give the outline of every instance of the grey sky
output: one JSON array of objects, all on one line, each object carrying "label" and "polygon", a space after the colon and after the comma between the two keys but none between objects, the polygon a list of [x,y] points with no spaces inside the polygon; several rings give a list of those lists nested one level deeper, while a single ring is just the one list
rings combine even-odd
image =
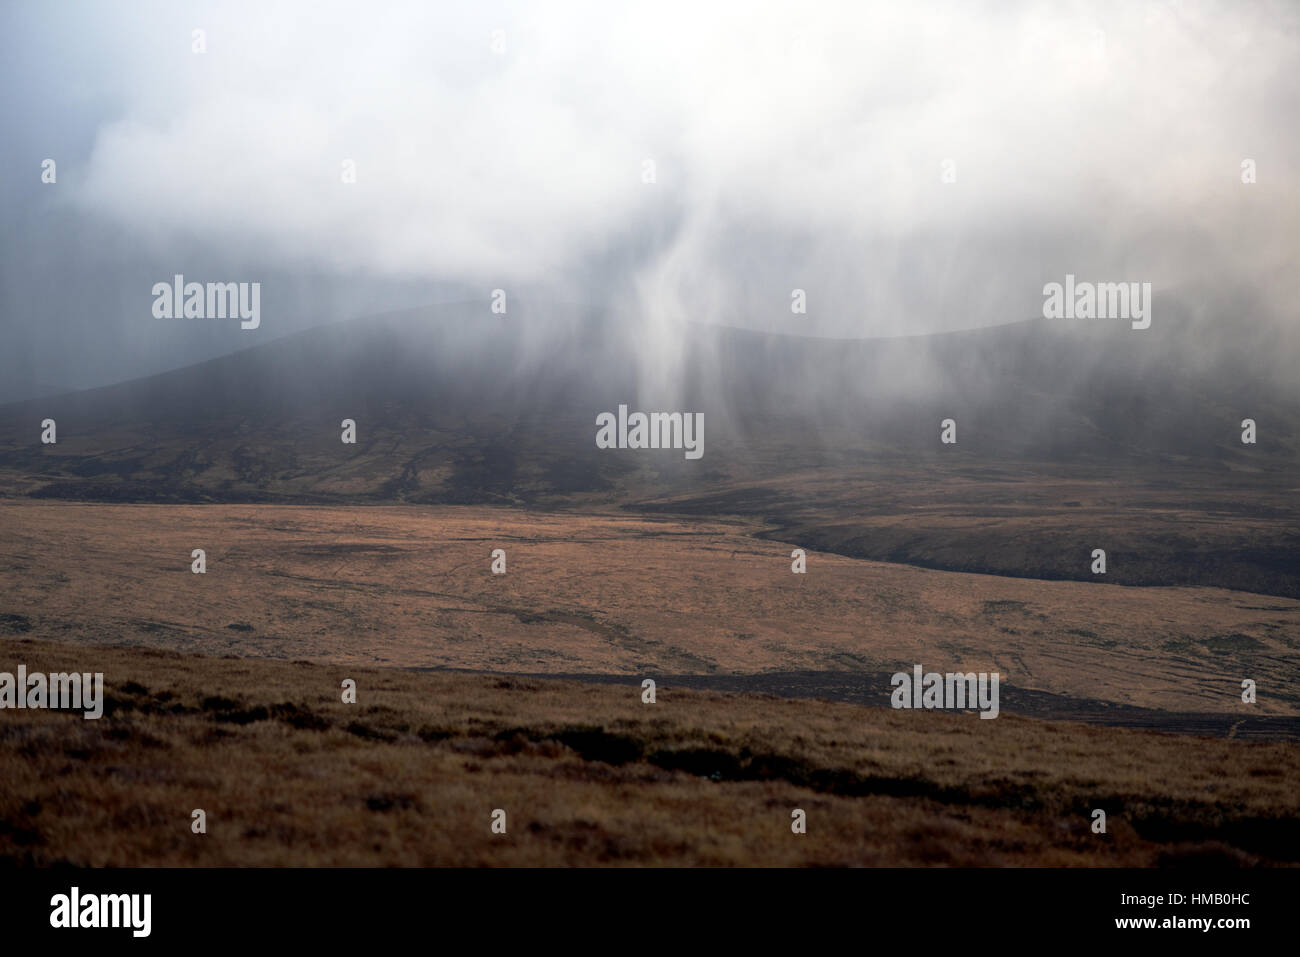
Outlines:
[{"label": "grey sky", "polygon": [[[1157,323],[1167,307],[1236,335],[1295,321],[1298,286],[1300,16],[1294,4],[1092,3],[674,4],[28,3],[0,7],[0,80],[5,91],[0,186],[5,226],[0,272],[4,397],[44,385],[84,387],[173,367],[319,323],[410,305],[543,287],[568,300],[600,303],[669,344],[681,319],[830,336],[896,335],[998,324],[1039,315],[1042,285],[1072,272],[1088,280],[1153,282]],[[264,318],[256,334],[225,323],[166,323],[152,319],[150,286],[179,272],[194,281],[262,281]],[[790,314],[791,289],[807,289],[808,315]],[[43,159],[57,160],[58,184],[40,183]],[[1241,184],[1242,160],[1256,162],[1258,183]],[[345,159],[356,161],[357,183],[339,182]],[[191,52],[193,29],[206,30],[206,53]],[[948,159],[956,182],[940,181]]]}]

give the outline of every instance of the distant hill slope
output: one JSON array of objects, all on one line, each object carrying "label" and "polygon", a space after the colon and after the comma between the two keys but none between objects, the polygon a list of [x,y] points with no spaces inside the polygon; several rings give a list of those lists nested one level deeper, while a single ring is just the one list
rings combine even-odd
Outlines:
[{"label": "distant hill slope", "polygon": [[[632,509],[749,518],[783,540],[855,556],[931,567],[1027,577],[1092,579],[1087,556],[1098,546],[1112,553],[1106,581],[1124,584],[1201,584],[1300,597],[1300,516],[1295,491],[1300,439],[1295,383],[1264,375],[1272,358],[1240,349],[1204,349],[1189,328],[1168,323],[1137,333],[1120,325],[1037,321],[967,332],[886,340],[824,340],[694,325],[669,336],[578,311],[546,323],[514,305],[506,318],[475,304],[398,313],[321,328],[148,379],[0,407],[0,495],[88,501],[474,504]],[[618,408],[705,413],[705,455],[689,462],[682,451],[596,448],[596,415]],[[57,420],[58,444],[41,445],[40,422]],[[1240,422],[1257,421],[1259,444],[1242,445]],[[940,444],[940,422],[956,420],[957,444]],[[344,418],[356,420],[357,444],[339,441]]]},{"label": "distant hill slope", "polygon": [[[709,489],[721,482],[762,480],[813,467],[874,465],[899,459],[926,469],[1026,461],[1285,472],[1300,458],[1297,404],[1251,372],[1250,356],[1224,357],[1214,365],[1192,372],[1173,349],[1174,334],[1041,321],[963,333],[889,340],[821,340],[691,325],[668,361],[630,327],[589,317],[555,325],[490,315],[478,304],[393,314],[317,329],[187,368],[109,387],[0,407],[0,487],[8,494],[127,501],[368,501],[561,503],[594,500],[622,503],[677,490]],[[595,416],[621,403],[633,409],[705,412],[706,455],[688,463],[680,451],[597,450]],[[1248,416],[1259,422],[1260,444],[1242,446],[1239,423]],[[940,420],[957,420],[957,446],[939,444]],[[58,445],[39,443],[40,421],[58,421]],[[357,421],[358,444],[340,443],[342,419]]]}]

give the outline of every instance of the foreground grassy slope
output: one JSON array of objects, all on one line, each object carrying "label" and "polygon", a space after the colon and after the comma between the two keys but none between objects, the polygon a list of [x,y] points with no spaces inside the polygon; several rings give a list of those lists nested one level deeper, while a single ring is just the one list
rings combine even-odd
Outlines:
[{"label": "foreground grassy slope", "polygon": [[[10,636],[3,642],[0,670],[103,670],[110,695],[108,713],[99,722],[53,711],[0,711],[0,862],[38,865],[477,865],[630,864],[769,865],[1162,865],[1295,863],[1300,860],[1300,757],[1294,745],[1180,737],[1018,718],[892,711],[825,702],[659,689],[658,703],[642,704],[639,687],[266,661],[193,657],[156,649],[86,647]],[[345,676],[358,680],[359,702],[344,706],[337,690]],[[1108,834],[1090,833],[1091,809],[1108,811]],[[807,811],[808,834],[791,834],[791,809]],[[208,812],[207,835],[189,830],[194,807]],[[491,813],[507,810],[507,834],[490,833]]]}]

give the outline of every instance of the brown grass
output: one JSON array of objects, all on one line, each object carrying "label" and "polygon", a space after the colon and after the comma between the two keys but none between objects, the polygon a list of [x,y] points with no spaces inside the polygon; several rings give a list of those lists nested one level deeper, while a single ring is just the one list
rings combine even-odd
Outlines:
[{"label": "brown grass", "polygon": [[[658,704],[642,704],[635,679],[625,687],[448,673],[425,674],[337,665],[206,658],[150,649],[94,647],[9,636],[1,645],[4,669],[104,671],[111,711],[99,722],[53,711],[0,711],[0,860],[41,865],[525,865],[595,864],[796,865],[1160,865],[1294,863],[1300,860],[1300,754],[1293,745],[1179,737],[1018,718],[893,711],[830,703],[659,689]],[[337,691],[344,676],[358,680],[359,704],[343,705]],[[488,822],[495,807],[508,811],[508,834],[491,835]],[[792,835],[789,815],[796,806],[808,813],[808,834]],[[1108,834],[1090,833],[1091,809],[1108,811]],[[193,808],[207,810],[208,834],[190,833]]]},{"label": "brown grass", "polygon": [[[787,671],[890,672],[920,662],[928,669],[999,672],[1006,686],[1183,713],[1300,715],[1300,600],[1203,587],[1149,588],[944,572],[811,552],[806,576],[790,573],[791,544],[757,539],[758,525],[733,522],[459,507],[160,506],[46,504],[0,502],[0,613],[0,633],[91,643],[130,643],[189,652],[409,667],[447,667],[527,673],[703,674]],[[508,575],[491,576],[488,553],[499,546],[508,552]],[[1239,682],[1248,676],[1259,684],[1258,705],[1242,705]],[[190,574],[190,552],[207,550],[207,575]]]}]

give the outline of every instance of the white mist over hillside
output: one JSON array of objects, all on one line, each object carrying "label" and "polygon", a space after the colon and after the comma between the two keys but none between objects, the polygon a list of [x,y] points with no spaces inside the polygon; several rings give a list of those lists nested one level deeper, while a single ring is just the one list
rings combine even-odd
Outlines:
[{"label": "white mist over hillside", "polygon": [[[1090,280],[1152,282],[1156,324],[1172,315],[1247,339],[1288,322],[1297,296],[1297,128],[1300,17],[1290,4],[1060,3],[484,3],[469,8],[419,3],[273,5],[255,3],[86,5],[71,15],[40,4],[11,4],[4,14],[6,88],[25,92],[6,103],[5,194],[23,228],[8,237],[0,302],[20,361],[65,382],[154,371],[250,344],[228,330],[163,327],[149,318],[149,287],[181,271],[200,280],[264,282],[268,338],[319,322],[474,294],[487,303],[492,289],[541,289],[643,327],[649,373],[671,376],[689,347],[680,323],[689,320],[800,334],[854,337],[926,333],[1019,321],[1041,314],[1043,285],[1073,274]],[[58,158],[58,185],[39,183],[41,160]],[[790,309],[795,289],[806,293],[806,313]],[[1254,163],[1256,182],[1241,182],[1245,161]]]}]

